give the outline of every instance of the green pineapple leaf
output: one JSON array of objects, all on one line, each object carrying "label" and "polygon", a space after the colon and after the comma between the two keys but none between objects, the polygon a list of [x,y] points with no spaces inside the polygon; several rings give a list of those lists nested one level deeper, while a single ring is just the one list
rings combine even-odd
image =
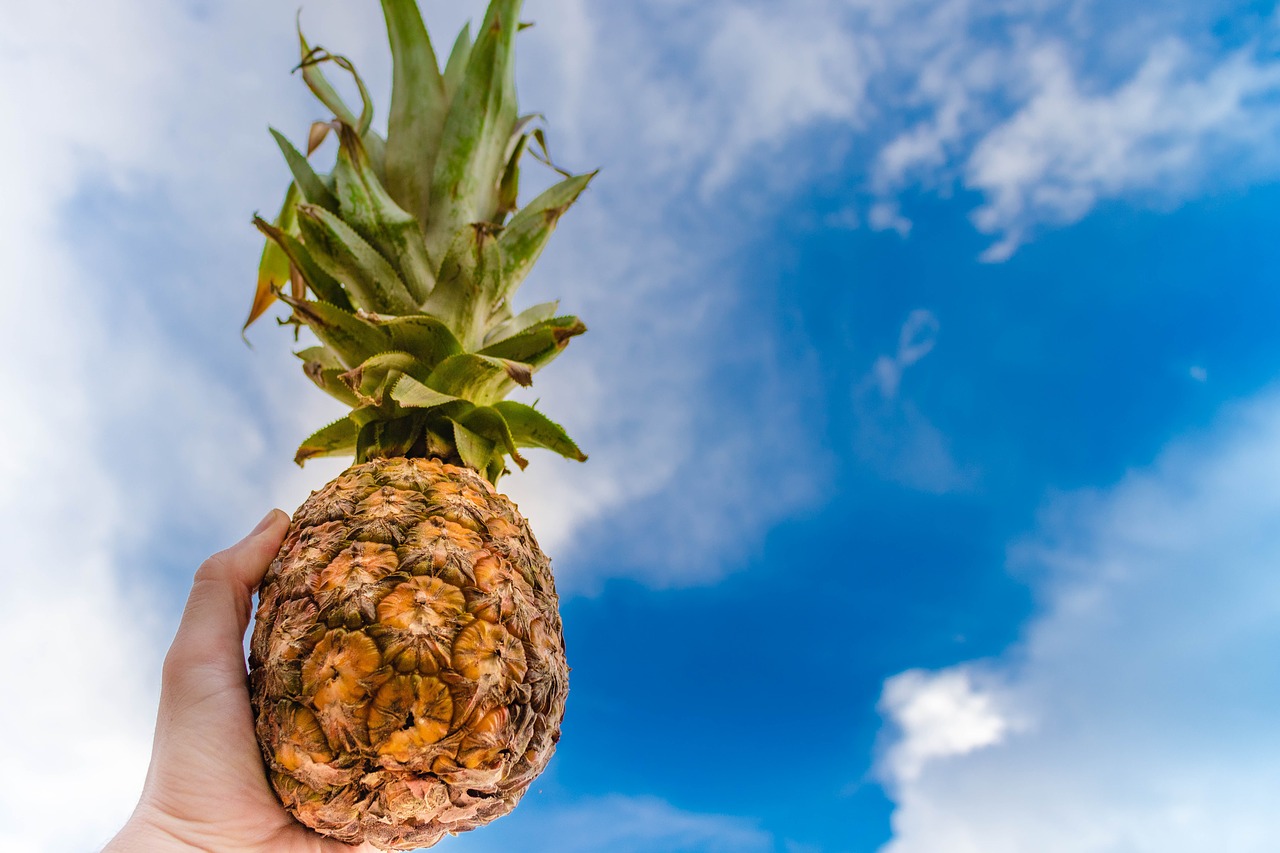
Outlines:
[{"label": "green pineapple leaf", "polygon": [[430,373],[431,368],[411,354],[403,352],[388,352],[371,357],[343,375],[342,380],[359,400],[361,404],[379,406],[383,404],[386,393],[405,374],[423,381]]},{"label": "green pineapple leaf", "polygon": [[522,470],[527,467],[527,461],[520,454],[511,430],[502,414],[495,408],[488,406],[478,406],[455,418],[460,423],[468,429],[494,443],[495,447],[501,447]]},{"label": "green pineapple leaf", "polygon": [[441,265],[435,288],[423,306],[423,311],[439,318],[453,330],[465,348],[474,349],[483,338],[483,306],[496,303],[495,293],[501,288],[502,259],[497,240],[488,228],[476,224],[459,229]]},{"label": "green pineapple leaf", "polygon": [[406,455],[421,436],[426,415],[417,412],[382,423],[377,439],[377,454],[383,457],[396,457]]},{"label": "green pineapple leaf", "polygon": [[391,398],[402,406],[408,408],[433,409],[452,404],[462,402],[458,397],[440,392],[426,385],[409,375],[402,375],[395,385],[391,392]]},{"label": "green pineapple leaf", "polygon": [[286,160],[297,186],[306,202],[320,206],[331,211],[337,211],[338,202],[332,191],[322,178],[313,170],[306,156],[296,149],[285,136],[273,128],[269,128]]},{"label": "green pineapple leaf", "polygon": [[495,443],[469,429],[454,420],[453,425],[455,447],[464,464],[479,471],[485,471],[488,467],[495,450]]},{"label": "green pineapple leaf", "polygon": [[339,123],[340,149],[334,173],[341,219],[347,223],[393,265],[404,283],[415,306],[423,302],[434,286],[433,266],[426,253],[418,221],[398,205],[384,187],[370,164],[364,145],[349,125]]},{"label": "green pineapple leaf", "polygon": [[382,0],[393,59],[393,76],[391,106],[388,124],[386,162],[387,184],[392,196],[401,207],[420,219],[427,216],[432,177],[448,105],[444,79],[415,0]]},{"label": "green pineapple leaf", "polygon": [[308,459],[322,457],[347,455],[356,451],[357,441],[357,433],[356,426],[350,418],[345,417],[317,431],[301,443],[295,455],[295,463],[301,466]]},{"label": "green pineapple leaf", "polygon": [[340,283],[321,268],[314,260],[306,248],[296,237],[284,230],[268,224],[259,217],[255,217],[254,223],[285,255],[287,259],[299,273],[318,299],[327,302],[345,310],[352,310],[349,298]]},{"label": "green pineapple leaf", "polygon": [[486,405],[501,399],[518,385],[526,387],[532,383],[532,373],[529,367],[517,362],[469,353],[449,357],[433,370],[426,383],[435,390],[468,400],[478,405]]},{"label": "green pineapple leaf", "polygon": [[585,462],[588,458],[560,425],[552,421],[533,407],[514,401],[503,400],[494,404],[493,408],[501,414],[509,426],[514,440],[518,446],[544,448],[555,452],[569,459]]},{"label": "green pineapple leaf", "polygon": [[313,302],[296,298],[280,292],[278,297],[292,307],[296,316],[306,324],[323,344],[337,356],[348,369],[355,367],[368,358],[389,349],[389,336],[379,327],[347,311],[324,302]]},{"label": "green pineapple leaf", "polygon": [[510,297],[524,280],[554,231],[562,214],[575,202],[597,173],[593,173],[568,178],[552,186],[519,211],[503,229],[498,239],[504,265],[502,273],[503,297]]},{"label": "green pineapple leaf", "polygon": [[433,368],[446,358],[462,352],[462,345],[447,326],[436,318],[424,315],[414,315],[392,319],[380,325],[387,332],[395,349],[410,352]]},{"label": "green pineapple leaf", "polygon": [[570,339],[586,332],[586,327],[576,316],[554,318],[535,325],[515,335],[491,344],[480,350],[479,354],[521,362],[537,369],[549,363],[567,346]]},{"label": "green pineapple leaf", "polygon": [[470,26],[468,21],[460,32],[452,48],[443,76],[443,80],[446,98],[446,102],[451,102],[458,91],[465,74],[472,46]]},{"label": "green pineapple leaf", "polygon": [[351,408],[356,408],[364,404],[348,386],[343,377],[347,372],[345,368],[339,367],[328,367],[318,362],[306,362],[304,366],[304,372],[316,385],[338,401]]},{"label": "green pineapple leaf", "polygon": [[518,209],[518,204],[520,169],[520,160],[527,147],[530,138],[530,134],[523,134],[518,137],[514,150],[510,156],[500,184],[497,217],[497,221],[501,222]]},{"label": "green pineapple leaf", "polygon": [[342,369],[341,363],[333,353],[323,346],[312,346],[294,353],[294,355],[305,363],[315,363],[323,368]]},{"label": "green pineapple leaf", "polygon": [[503,303],[509,318],[492,327],[487,334],[484,342],[486,346],[497,341],[501,341],[526,330],[535,325],[551,319],[556,316],[559,305],[558,300],[535,305],[523,311],[518,315],[511,317],[508,301]]},{"label": "green pineapple leaf", "polygon": [[426,231],[428,252],[433,258],[439,256],[461,226],[495,219],[499,182],[506,164],[502,160],[517,114],[514,74],[514,44],[522,0],[495,0],[490,5],[475,44],[471,50],[461,84],[451,102],[434,171]]},{"label": "green pineapple leaf", "polygon": [[349,296],[356,307],[371,313],[406,314],[415,312],[417,307],[403,281],[387,260],[349,225],[336,215],[314,205],[300,204],[298,208],[300,229],[308,251],[320,267],[330,275],[345,282]]}]

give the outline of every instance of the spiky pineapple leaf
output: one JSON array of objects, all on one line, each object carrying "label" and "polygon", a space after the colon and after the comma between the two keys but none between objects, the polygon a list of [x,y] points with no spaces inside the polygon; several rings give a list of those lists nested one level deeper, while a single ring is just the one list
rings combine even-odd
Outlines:
[{"label": "spiky pineapple leaf", "polygon": [[305,363],[316,363],[325,368],[337,369],[342,367],[341,363],[333,353],[323,346],[314,346],[298,351],[293,354]]},{"label": "spiky pineapple leaf", "polygon": [[481,30],[471,50],[461,84],[450,105],[432,180],[427,232],[428,254],[438,257],[461,225],[492,220],[496,212],[499,183],[505,163],[501,160],[517,117],[514,74],[514,44],[522,0],[495,0],[490,5]]},{"label": "spiky pineapple leaf", "polygon": [[254,222],[255,226],[280,248],[318,299],[347,310],[352,309],[348,296],[339,282],[327,273],[318,265],[302,243],[286,230],[270,225],[259,217],[255,217]]},{"label": "spiky pineapple leaf", "polygon": [[495,447],[501,447],[522,470],[527,467],[527,461],[520,454],[511,429],[502,414],[496,409],[490,406],[479,406],[453,418],[474,433],[481,436],[494,443]]},{"label": "spiky pineapple leaf", "polygon": [[349,125],[339,123],[340,147],[334,174],[341,217],[395,267],[415,306],[423,302],[434,286],[433,265],[427,255],[417,219],[397,204],[373,170],[363,143]]},{"label": "spiky pineapple leaf", "polygon": [[483,307],[497,302],[493,295],[501,289],[502,257],[495,238],[487,227],[469,224],[457,232],[442,263],[434,289],[424,305],[423,311],[439,318],[458,334],[465,348],[475,349],[483,338],[485,318],[482,314]]},{"label": "spiky pineapple leaf", "polygon": [[466,465],[480,471],[485,471],[488,467],[495,450],[496,443],[472,431],[454,420],[454,442],[460,457]]},{"label": "spiky pineapple leaf", "polygon": [[440,392],[428,386],[409,375],[402,375],[391,391],[391,397],[394,401],[407,408],[433,409],[462,401],[458,397]]},{"label": "spiky pineapple leaf", "polygon": [[438,61],[415,0],[381,0],[391,45],[393,63],[392,94],[387,136],[386,171],[390,193],[400,206],[420,219],[427,216],[432,177],[448,104],[444,79],[439,69]]},{"label": "spiky pineapple leaf", "polygon": [[374,420],[359,425],[354,450],[356,463],[362,463],[368,461],[370,457],[370,452],[376,445],[377,438],[381,430],[382,422]]},{"label": "spiky pineapple leaf", "polygon": [[496,342],[480,350],[480,354],[524,363],[535,369],[545,366],[563,351],[570,339],[586,332],[586,327],[577,317],[568,316],[554,318],[535,325],[513,336]]},{"label": "spiky pineapple leaf", "polygon": [[321,429],[302,442],[295,454],[295,463],[301,466],[308,459],[321,457],[345,455],[356,452],[357,442],[357,429],[353,421],[346,417]]},{"label": "spiky pineapple leaf", "polygon": [[492,343],[504,340],[526,330],[535,325],[551,319],[556,316],[559,305],[558,300],[535,305],[523,311],[518,315],[510,317],[509,303],[503,302],[510,318],[492,327],[487,334],[484,342],[486,346]]},{"label": "spiky pineapple leaf", "polygon": [[451,50],[443,76],[443,81],[446,98],[446,102],[451,102],[458,90],[465,74],[472,46],[470,27],[470,22],[466,22],[460,32]]},{"label": "spiky pineapple leaf", "polygon": [[518,138],[514,149],[509,157],[500,183],[497,214],[497,222],[504,222],[506,217],[518,209],[518,200],[520,181],[520,160],[527,147],[530,138],[530,134],[521,134]]},{"label": "spiky pineapple leaf", "polygon": [[293,175],[295,184],[299,189],[305,201],[333,211],[337,211],[337,199],[322,178],[315,172],[307,158],[282,134],[274,128],[268,129],[276,141]]},{"label": "spiky pineapple leaf", "polygon": [[389,336],[379,327],[347,311],[327,303],[296,299],[282,292],[279,297],[293,308],[295,315],[309,327],[321,342],[337,356],[348,369],[356,367],[367,358],[390,349]]},{"label": "spiky pineapple leaf", "polygon": [[323,270],[346,284],[351,301],[359,308],[372,313],[407,314],[417,311],[417,306],[400,276],[380,253],[338,216],[318,206],[301,203],[298,207],[299,226],[308,251]]},{"label": "spiky pineapple leaf", "polygon": [[304,366],[304,373],[320,388],[332,397],[350,408],[357,408],[363,404],[356,394],[352,391],[344,379],[347,370],[342,367],[331,367],[325,366],[318,362],[307,362]]},{"label": "spiky pineapple leaf", "polygon": [[502,415],[509,427],[516,445],[524,447],[537,447],[551,450],[569,459],[585,462],[588,458],[560,425],[552,421],[533,407],[515,401],[505,400],[495,403],[492,408]]},{"label": "spiky pineapple leaf", "polygon": [[342,380],[362,404],[379,406],[383,404],[386,393],[405,374],[423,381],[430,375],[431,367],[407,352],[386,352],[371,357],[343,375]]},{"label": "spiky pineapple leaf", "polygon": [[371,421],[359,427],[355,448],[356,462],[363,462],[378,458],[404,456],[423,435],[424,416],[419,412],[386,420]]},{"label": "spiky pineapple leaf", "polygon": [[[275,291],[281,288],[290,277],[290,260],[284,250],[275,242],[269,239],[266,243],[260,260],[257,284],[248,317],[242,327],[242,332],[266,312],[275,299]],[[273,227],[282,232],[296,228],[296,206],[299,196],[296,183],[290,183],[280,212]]]},{"label": "spiky pineapple leaf", "polygon": [[447,325],[435,318],[423,314],[393,319],[379,326],[389,335],[394,349],[412,353],[433,368],[446,358],[462,352],[464,348]]},{"label": "spiky pineapple leaf", "polygon": [[384,457],[405,456],[421,435],[425,416],[418,412],[412,414],[381,423],[376,434],[376,448],[372,452]]},{"label": "spiky pineapple leaf", "polygon": [[383,407],[366,405],[353,409],[347,416],[361,429],[369,425],[386,421],[386,411]]},{"label": "spiky pineapple leaf", "polygon": [[575,202],[598,172],[568,178],[552,186],[519,211],[501,231],[498,242],[504,265],[501,278],[503,287],[502,296],[509,297],[524,280],[554,231],[562,214]]},{"label": "spiky pineapple leaf", "polygon": [[517,362],[470,353],[463,353],[446,359],[433,370],[426,383],[435,390],[468,400],[478,405],[486,405],[501,399],[518,385],[526,387],[532,383],[532,373],[529,367]]}]

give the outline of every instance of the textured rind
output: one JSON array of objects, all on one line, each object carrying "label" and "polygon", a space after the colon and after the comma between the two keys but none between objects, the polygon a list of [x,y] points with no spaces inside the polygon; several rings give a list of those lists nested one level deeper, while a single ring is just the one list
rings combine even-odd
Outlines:
[{"label": "textured rind", "polygon": [[381,459],[354,466],[311,496],[295,513],[291,530],[263,583],[250,652],[250,681],[257,733],[271,782],[283,804],[305,825],[345,843],[370,842],[384,850],[403,850],[434,845],[444,834],[470,830],[509,812],[550,759],[559,736],[568,682],[561,624],[549,562],[513,503],[472,470],[425,459]]}]

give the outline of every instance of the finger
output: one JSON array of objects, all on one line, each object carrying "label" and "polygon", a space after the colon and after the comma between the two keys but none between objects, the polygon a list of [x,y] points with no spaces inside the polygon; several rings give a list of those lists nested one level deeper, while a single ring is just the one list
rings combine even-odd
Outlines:
[{"label": "finger", "polygon": [[165,663],[165,679],[191,669],[211,665],[231,673],[244,674],[243,637],[249,621],[253,593],[279,548],[288,526],[289,517],[281,510],[272,510],[251,533],[234,546],[214,555],[204,562],[197,571],[181,622]]}]

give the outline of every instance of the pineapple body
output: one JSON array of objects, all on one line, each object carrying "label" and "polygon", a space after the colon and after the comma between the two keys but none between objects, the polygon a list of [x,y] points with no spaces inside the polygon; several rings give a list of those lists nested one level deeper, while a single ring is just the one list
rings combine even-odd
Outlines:
[{"label": "pineapple body", "polygon": [[293,526],[262,586],[251,647],[251,689],[257,732],[270,779],[283,804],[304,824],[336,839],[394,850],[431,846],[445,834],[472,829],[509,812],[548,762],[558,739],[567,691],[567,665],[550,564],[514,504],[473,470],[432,459],[388,458],[355,465],[312,495],[294,515]]}]

